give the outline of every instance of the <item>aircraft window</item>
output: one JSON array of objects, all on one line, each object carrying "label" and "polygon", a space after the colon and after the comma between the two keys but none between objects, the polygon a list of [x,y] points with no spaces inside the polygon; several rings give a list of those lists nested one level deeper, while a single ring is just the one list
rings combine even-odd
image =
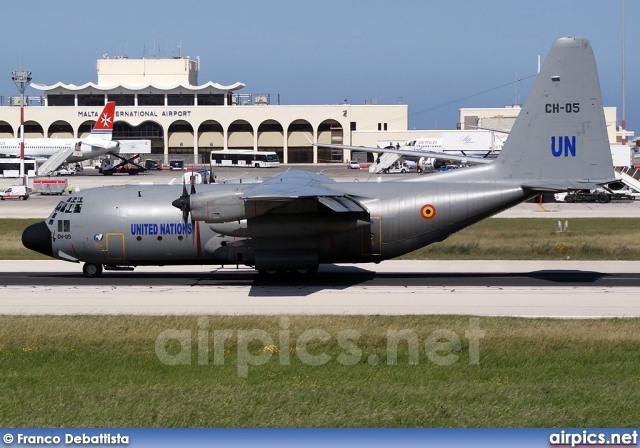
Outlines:
[{"label": "aircraft window", "polygon": [[61,202],[62,207],[60,211],[64,213],[79,213],[81,212],[82,204],[82,198],[74,197],[68,199],[66,204],[62,203]]},{"label": "aircraft window", "polygon": [[58,211],[63,211],[65,206],[65,202],[61,201],[58,205],[55,210]]},{"label": "aircraft window", "polygon": [[63,222],[64,232],[70,232],[70,221],[68,220],[64,220]]},{"label": "aircraft window", "polygon": [[62,220],[58,220],[57,223],[58,227],[58,231],[59,233],[63,231],[63,227]]}]

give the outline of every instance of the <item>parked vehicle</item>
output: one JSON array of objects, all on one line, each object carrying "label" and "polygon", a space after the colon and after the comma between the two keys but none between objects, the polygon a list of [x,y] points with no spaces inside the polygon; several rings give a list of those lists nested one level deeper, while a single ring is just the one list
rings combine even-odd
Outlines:
[{"label": "parked vehicle", "polygon": [[573,203],[584,202],[591,202],[608,203],[612,201],[631,201],[635,199],[632,195],[625,193],[616,193],[610,190],[603,188],[599,188],[594,190],[580,190],[563,193],[556,193],[554,196],[557,202]]},{"label": "parked vehicle", "polygon": [[10,199],[14,199],[25,200],[29,198],[29,191],[25,186],[19,185],[17,186],[11,186],[6,189],[2,192],[0,192],[0,196],[1,200]]},{"label": "parked vehicle", "polygon": [[360,163],[358,160],[351,160],[348,165],[348,169],[359,169],[361,168]]},{"label": "parked vehicle", "polygon": [[149,159],[145,160],[145,168],[148,170],[160,170],[160,168],[158,162],[155,160],[154,160]]},{"label": "parked vehicle", "polygon": [[[404,160],[401,164],[397,162],[395,163],[389,167],[383,170],[383,172],[388,174],[399,173],[406,173],[410,171],[411,170],[409,166],[406,161],[405,163]],[[413,164],[415,170],[415,163],[414,165]]]},{"label": "parked vehicle", "polygon": [[68,167],[61,167],[59,168],[53,172],[53,175],[58,176],[74,176],[76,171],[72,168]]},{"label": "parked vehicle", "polygon": [[68,183],[67,179],[60,179],[40,178],[38,179],[34,179],[33,183],[35,192],[44,195],[62,195],[66,190],[67,192]]},{"label": "parked vehicle", "polygon": [[170,160],[169,163],[170,170],[182,170],[184,167],[184,161],[182,160]]},{"label": "parked vehicle", "polygon": [[116,163],[110,158],[102,160],[101,166],[98,173],[105,175],[121,174],[136,175],[142,172],[146,171],[146,168],[133,161],[138,157],[134,156],[127,159],[120,157],[121,161]]},{"label": "parked vehicle", "polygon": [[279,158],[276,152],[272,151],[235,150],[224,150],[220,151],[215,151],[211,152],[210,166],[225,166],[248,167],[262,168],[277,167],[280,165]]}]

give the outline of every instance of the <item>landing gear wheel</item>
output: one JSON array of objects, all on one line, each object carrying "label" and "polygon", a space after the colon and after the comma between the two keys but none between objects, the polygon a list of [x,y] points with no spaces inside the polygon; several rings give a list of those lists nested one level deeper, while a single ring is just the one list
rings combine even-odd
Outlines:
[{"label": "landing gear wheel", "polygon": [[286,271],[281,269],[259,269],[258,272],[260,276],[261,277],[267,279],[274,279],[283,277],[285,275]]},{"label": "landing gear wheel", "polygon": [[317,266],[316,268],[307,268],[291,269],[290,272],[293,277],[304,278],[309,278],[314,277],[318,270]]},{"label": "landing gear wheel", "polygon": [[99,277],[102,273],[103,269],[101,264],[85,263],[83,267],[83,273],[85,277],[90,278],[94,278]]}]

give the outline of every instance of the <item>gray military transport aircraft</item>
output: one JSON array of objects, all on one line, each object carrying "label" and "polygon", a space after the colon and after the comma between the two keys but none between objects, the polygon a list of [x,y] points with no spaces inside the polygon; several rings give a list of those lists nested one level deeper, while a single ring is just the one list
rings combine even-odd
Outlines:
[{"label": "gray military transport aircraft", "polygon": [[253,266],[263,275],[275,275],[288,271],[295,275],[314,274],[320,263],[340,263],[379,262],[445,239],[451,234],[515,205],[541,192],[591,188],[614,179],[595,59],[589,42],[581,38],[561,38],[554,43],[500,155],[492,163],[449,172],[382,182],[338,182],[318,174],[301,171],[284,172],[259,183],[223,183],[192,186],[190,195],[184,185],[125,185],[97,188],[72,194],[58,205],[48,218],[25,229],[21,239],[27,248],[58,259],[84,263],[83,271],[86,277],[98,277],[104,269],[129,269],[141,265],[216,265],[243,264]]}]

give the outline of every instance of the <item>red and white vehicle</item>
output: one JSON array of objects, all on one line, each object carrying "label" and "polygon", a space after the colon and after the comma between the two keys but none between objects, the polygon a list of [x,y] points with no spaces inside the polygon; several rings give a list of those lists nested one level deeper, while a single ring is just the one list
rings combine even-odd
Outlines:
[{"label": "red and white vehicle", "polygon": [[0,196],[1,200],[10,199],[14,199],[25,200],[29,198],[29,192],[25,186],[18,185],[16,186],[11,186],[4,190],[5,191],[0,192]]}]

